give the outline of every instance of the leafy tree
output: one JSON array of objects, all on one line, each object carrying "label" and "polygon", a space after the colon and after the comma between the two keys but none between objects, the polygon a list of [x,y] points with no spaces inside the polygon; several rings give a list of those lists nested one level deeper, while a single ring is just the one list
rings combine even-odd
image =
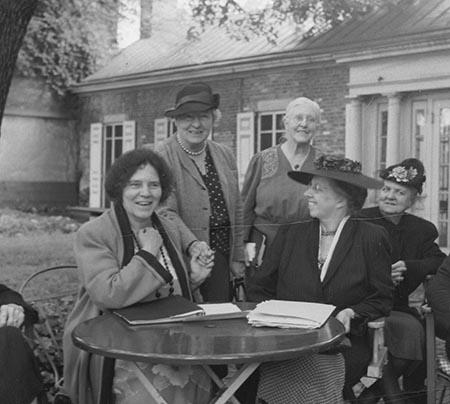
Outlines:
[{"label": "leafy tree", "polygon": [[3,115],[7,96],[13,75],[15,64],[21,43],[26,31],[29,22],[37,5],[37,0],[0,0],[0,92],[0,122]]},{"label": "leafy tree", "polygon": [[28,77],[38,76],[44,78],[47,82],[58,94],[63,95],[70,86],[91,74],[103,64],[106,59],[116,47],[116,31],[120,0],[63,0],[40,0],[34,16],[31,20],[17,60],[17,72]]},{"label": "leafy tree", "polygon": [[239,4],[239,0],[189,0],[195,22],[188,32],[189,36],[194,37],[204,31],[207,26],[215,25],[225,28],[230,35],[236,38],[249,40],[253,35],[263,35],[271,42],[276,42],[279,26],[289,20],[303,27],[305,36],[315,35],[339,24],[348,19],[360,16],[382,5],[397,2],[396,0],[269,0],[264,7],[251,9],[245,8]]}]

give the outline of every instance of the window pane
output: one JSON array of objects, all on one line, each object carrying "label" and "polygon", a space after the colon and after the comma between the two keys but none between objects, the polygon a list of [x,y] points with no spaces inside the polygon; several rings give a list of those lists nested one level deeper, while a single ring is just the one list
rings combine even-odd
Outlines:
[{"label": "window pane", "polygon": [[112,136],[112,127],[113,126],[109,125],[107,126],[106,127],[106,138],[111,138]]},{"label": "window pane", "polygon": [[115,128],[115,136],[116,138],[120,137],[121,139],[123,132],[123,126],[121,125],[116,125]]},{"label": "window pane", "polygon": [[117,139],[116,137],[115,141],[114,156],[114,160],[119,157],[122,153],[122,140],[121,138]]},{"label": "window pane", "polygon": [[261,141],[260,146],[260,150],[263,150],[268,148],[272,146],[272,133],[263,133],[265,134],[261,134],[260,139]]},{"label": "window pane", "polygon": [[449,180],[450,158],[449,139],[450,141],[450,108],[442,108],[440,112],[439,121],[440,126],[439,127],[440,131],[439,138],[439,149],[440,153],[439,158],[439,243],[444,246],[448,246],[449,238],[448,232],[449,210]]},{"label": "window pane", "polygon": [[104,158],[105,164],[105,173],[108,171],[111,166],[112,160],[112,143],[111,139],[106,139],[105,142],[105,154]]},{"label": "window pane", "polygon": [[283,120],[284,114],[276,114],[276,130],[284,130],[284,125]]},{"label": "window pane", "polygon": [[260,124],[260,129],[261,131],[272,130],[272,115],[261,115]]},{"label": "window pane", "polygon": [[282,137],[284,134],[284,132],[277,132],[276,135],[276,144],[280,144],[281,142]]}]

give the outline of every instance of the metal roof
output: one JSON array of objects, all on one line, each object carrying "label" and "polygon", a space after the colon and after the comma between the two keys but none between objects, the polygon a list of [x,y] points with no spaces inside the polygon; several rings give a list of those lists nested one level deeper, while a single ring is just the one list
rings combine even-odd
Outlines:
[{"label": "metal roof", "polygon": [[269,43],[264,37],[256,37],[249,41],[232,39],[222,28],[210,28],[200,36],[198,40],[187,40],[184,29],[177,33],[155,33],[151,38],[140,40],[129,46],[109,62],[106,66],[84,80],[78,87],[96,82],[143,76],[150,73],[172,71],[181,68],[196,66],[213,66],[226,62],[236,64],[258,61],[261,57],[282,58],[294,54],[301,56],[331,52],[336,53],[344,51],[356,52],[372,48],[387,48],[404,44],[415,46],[425,41],[441,39],[450,40],[450,0],[402,0],[398,4],[385,7],[362,18],[355,18],[317,37],[304,40],[301,32],[291,25],[286,24],[280,28],[279,37],[276,44]]}]

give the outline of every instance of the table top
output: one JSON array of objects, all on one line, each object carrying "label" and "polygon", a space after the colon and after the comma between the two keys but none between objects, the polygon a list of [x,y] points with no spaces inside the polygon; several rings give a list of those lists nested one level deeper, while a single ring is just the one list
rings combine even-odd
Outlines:
[{"label": "table top", "polygon": [[72,338],[76,346],[86,351],[108,357],[136,361],[172,364],[218,364],[260,362],[288,359],[307,353],[323,351],[339,343],[346,336],[341,322],[332,317],[319,329],[285,329],[266,327],[251,327],[244,318],[221,320],[208,320],[140,326],[129,326],[122,320],[111,314],[105,314],[79,324],[73,331]]}]

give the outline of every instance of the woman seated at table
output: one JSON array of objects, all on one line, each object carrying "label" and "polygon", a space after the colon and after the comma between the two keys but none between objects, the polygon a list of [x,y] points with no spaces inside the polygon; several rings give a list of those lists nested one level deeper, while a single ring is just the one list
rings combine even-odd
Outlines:
[{"label": "woman seated at table", "polygon": [[40,376],[38,367],[32,351],[23,336],[20,327],[26,323],[30,325],[34,323],[38,320],[37,312],[25,302],[20,294],[10,289],[4,285],[0,284],[0,402],[4,404],[28,404],[47,403],[46,397]]},{"label": "woman seated at table", "polygon": [[306,397],[302,402],[321,403],[336,403],[342,394],[345,367],[344,398],[352,398],[351,388],[366,372],[371,356],[370,342],[367,337],[366,322],[389,314],[392,304],[392,282],[390,276],[390,249],[386,233],[380,227],[352,217],[353,212],[361,208],[367,195],[367,188],[377,188],[382,185],[380,181],[363,175],[360,164],[349,159],[332,156],[322,156],[314,161],[314,166],[287,173],[291,178],[308,186],[305,194],[312,219],[293,225],[287,225],[280,229],[259,271],[249,287],[249,299],[253,301],[273,299],[316,302],[336,305],[335,316],[344,326],[352,347],[339,354],[314,354],[287,362],[271,363],[262,366],[258,395],[262,402],[277,403],[277,394],[284,394],[284,403],[294,403],[297,397]]},{"label": "woman seated at table", "polygon": [[[80,273],[81,285],[77,301],[68,319],[64,336],[64,370],[65,386],[74,404],[92,404],[99,391],[101,358],[78,349],[71,342],[71,333],[74,327],[81,322],[98,316],[106,309],[119,308],[176,294],[192,300],[192,293],[210,273],[213,256],[200,256],[200,249],[195,244],[195,238],[179,219],[160,216],[154,212],[171,192],[172,178],[168,166],[159,155],[148,149],[139,149],[128,152],[116,159],[106,177],[105,188],[108,195],[113,202],[113,207],[97,218],[83,225],[76,235],[75,256]],[[210,397],[210,380],[200,367],[181,366],[177,368],[147,363],[138,365],[149,380],[154,382],[159,393],[168,403],[183,403],[198,404],[207,402]],[[116,403],[150,403],[154,402],[133,371],[130,363],[122,360],[116,360],[113,387]],[[190,268],[186,268],[183,255],[189,246]]]},{"label": "woman seated at table", "polygon": [[425,399],[426,391],[424,384],[426,370],[424,358],[425,338],[425,332],[416,309],[409,307],[409,296],[425,279],[426,275],[435,273],[445,257],[443,253],[435,242],[438,236],[437,228],[431,222],[406,212],[413,206],[418,195],[422,193],[423,185],[425,181],[424,166],[418,159],[409,158],[397,164],[392,165],[381,172],[380,176],[384,181],[384,185],[378,195],[378,206],[361,210],[361,215],[369,221],[386,229],[389,235],[392,248],[391,275],[395,287],[393,312],[386,318],[385,329],[386,344],[389,351],[389,361],[398,377],[403,376],[403,386],[405,391],[420,393],[422,391],[422,400]]}]

